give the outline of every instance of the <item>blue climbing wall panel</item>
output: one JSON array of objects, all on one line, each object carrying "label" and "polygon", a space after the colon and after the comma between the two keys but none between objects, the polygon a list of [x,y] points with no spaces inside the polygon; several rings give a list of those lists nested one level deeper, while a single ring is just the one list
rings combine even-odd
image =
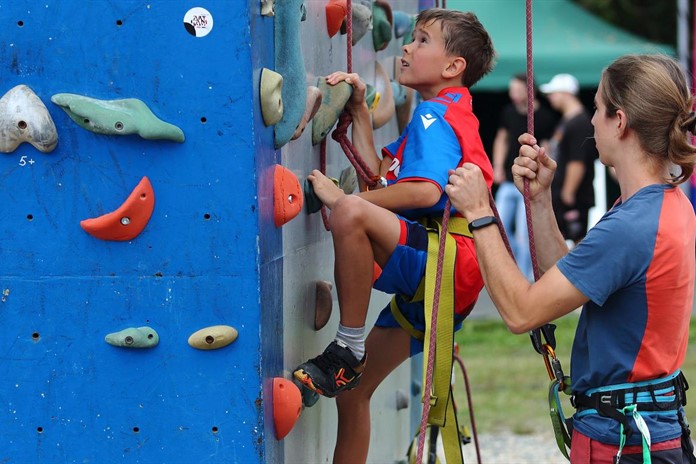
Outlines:
[{"label": "blue climbing wall panel", "polygon": [[[56,124],[59,140],[55,151],[43,154],[26,143],[0,158],[0,462],[136,463],[276,462],[282,458],[269,421],[268,378],[279,374],[282,346],[281,315],[267,309],[281,307],[280,231],[273,226],[270,167],[278,154],[272,148],[272,128],[263,127],[257,98],[260,67],[273,67],[272,21],[258,15],[259,1],[225,0],[187,1],[95,0],[0,0],[0,94],[21,83],[30,87],[43,101]],[[76,125],[50,98],[57,93],[72,93],[104,100],[139,98],[161,119],[180,127],[186,135],[185,143],[92,133]],[[155,207],[149,223],[137,238],[123,242],[99,240],[82,231],[79,221],[108,213],[120,206],[144,175],[154,187]],[[191,348],[186,341],[195,330],[222,323],[238,329],[239,340],[221,350],[204,351]],[[131,350],[105,344],[106,333],[147,325],[159,332],[160,344],[153,349]],[[183,27],[187,12],[197,6],[207,10],[199,29]]]}]

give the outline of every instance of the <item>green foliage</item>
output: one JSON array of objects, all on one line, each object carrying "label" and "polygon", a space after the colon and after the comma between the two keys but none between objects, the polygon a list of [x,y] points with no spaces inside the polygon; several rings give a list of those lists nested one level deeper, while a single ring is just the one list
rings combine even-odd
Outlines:
[{"label": "green foliage", "polygon": [[[542,356],[534,351],[528,335],[513,335],[500,320],[467,320],[456,335],[460,356],[465,365],[470,384],[474,414],[478,433],[494,433],[498,431],[509,430],[517,434],[544,433],[552,437],[547,396],[550,382]],[[556,337],[557,341],[556,353],[566,374],[570,374],[569,358],[578,318],[574,313],[557,321]],[[464,382],[459,367],[455,364],[456,376],[454,394],[458,407],[458,417],[461,424],[470,424],[468,404]],[[690,341],[685,362],[682,368],[688,380],[696,384],[696,319],[691,321]],[[687,417],[696,422],[696,402],[692,399],[686,406]],[[567,397],[563,395],[563,409],[566,415],[572,415],[573,410],[567,401]],[[692,388],[690,397],[696,394]]]},{"label": "green foliage", "polygon": [[676,32],[677,28],[677,0],[662,1],[648,0],[573,0],[574,2],[607,21],[629,32],[652,41],[676,46],[677,38]]}]

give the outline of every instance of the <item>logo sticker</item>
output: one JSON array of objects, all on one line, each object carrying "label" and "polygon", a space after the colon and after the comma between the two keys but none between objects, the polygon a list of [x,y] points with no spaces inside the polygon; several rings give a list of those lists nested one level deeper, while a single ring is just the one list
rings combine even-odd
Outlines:
[{"label": "logo sticker", "polygon": [[191,9],[185,14],[183,22],[185,28],[188,33],[198,38],[206,36],[212,31],[213,25],[213,18],[209,11],[200,7],[196,7]]},{"label": "logo sticker", "polygon": [[434,123],[437,119],[429,113],[425,115],[420,115],[422,122],[424,126],[425,130],[427,130],[433,122]]}]

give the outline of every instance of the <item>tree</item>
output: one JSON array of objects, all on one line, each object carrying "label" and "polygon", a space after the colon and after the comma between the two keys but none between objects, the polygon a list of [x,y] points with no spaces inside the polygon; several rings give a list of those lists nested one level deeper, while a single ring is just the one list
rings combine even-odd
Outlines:
[{"label": "tree", "polygon": [[576,3],[609,22],[629,32],[652,41],[677,46],[677,0],[572,0]]}]

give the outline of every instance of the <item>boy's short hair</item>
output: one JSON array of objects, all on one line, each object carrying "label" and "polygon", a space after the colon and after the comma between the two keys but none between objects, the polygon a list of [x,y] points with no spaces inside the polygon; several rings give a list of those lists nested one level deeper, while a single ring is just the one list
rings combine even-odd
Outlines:
[{"label": "boy's short hair", "polygon": [[469,88],[477,82],[485,75],[491,71],[494,65],[495,51],[490,36],[474,13],[436,8],[421,11],[417,17],[416,24],[429,24],[435,21],[440,21],[446,53],[452,56],[460,56],[466,60],[466,68],[462,76],[462,85]]}]

